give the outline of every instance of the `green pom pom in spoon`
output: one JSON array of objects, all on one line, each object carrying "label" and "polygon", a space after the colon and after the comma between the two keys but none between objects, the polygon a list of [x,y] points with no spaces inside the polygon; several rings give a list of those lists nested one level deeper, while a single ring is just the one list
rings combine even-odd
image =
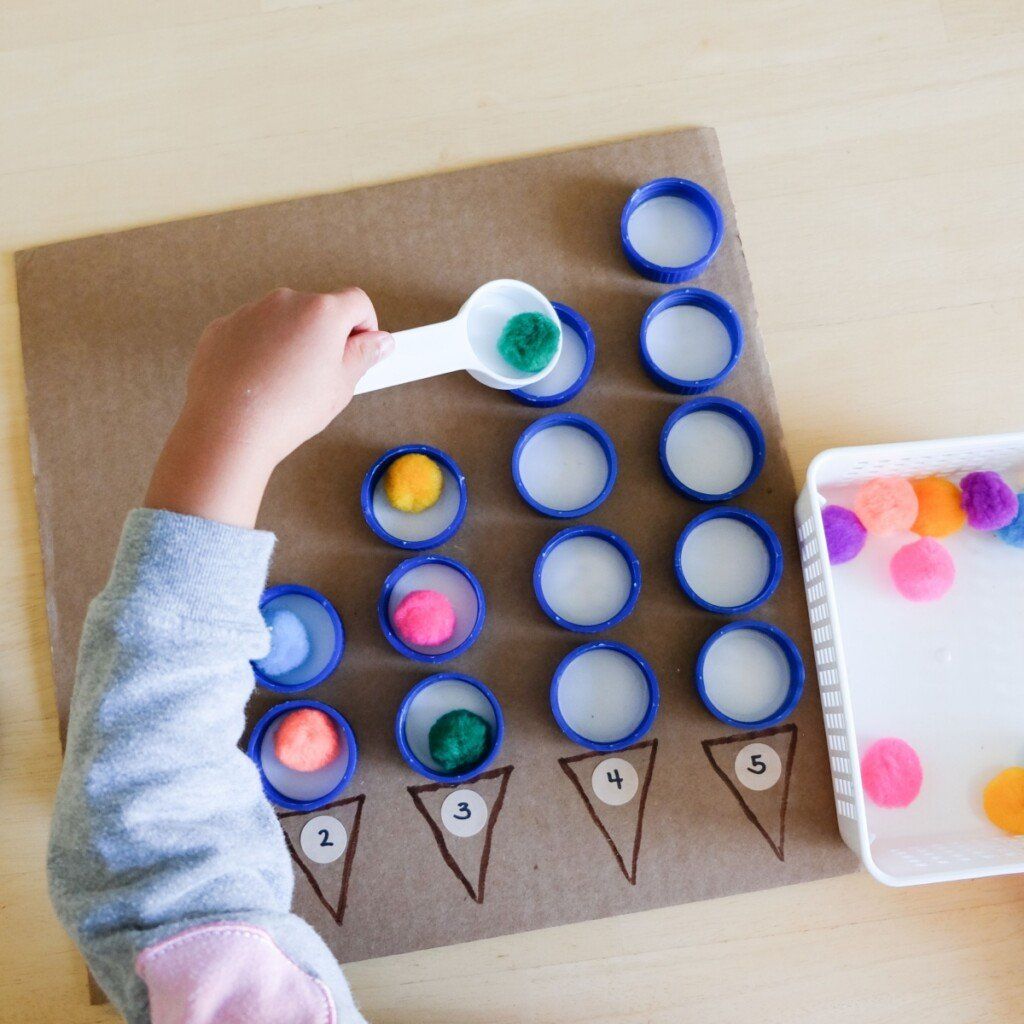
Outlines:
[{"label": "green pom pom in spoon", "polygon": [[482,383],[497,389],[511,390],[537,383],[553,368],[561,349],[562,335],[557,314],[546,297],[532,286],[517,280],[501,279],[485,283],[469,297],[453,320],[395,333],[395,351],[364,374],[354,391],[360,394],[458,370],[465,370]]},{"label": "green pom pom in spoon", "polygon": [[528,374],[539,373],[551,364],[558,352],[561,339],[561,331],[558,323],[541,313],[527,312],[515,315],[508,320],[498,340],[498,352],[513,368]]}]

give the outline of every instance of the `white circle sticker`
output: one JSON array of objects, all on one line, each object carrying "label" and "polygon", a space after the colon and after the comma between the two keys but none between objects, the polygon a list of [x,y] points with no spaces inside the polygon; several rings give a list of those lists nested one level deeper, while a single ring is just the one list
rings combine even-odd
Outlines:
[{"label": "white circle sticker", "polygon": [[303,853],[308,860],[318,864],[330,864],[342,856],[347,846],[348,838],[346,829],[337,819],[329,815],[320,815],[311,819],[304,825],[300,835],[300,843]]},{"label": "white circle sticker", "polygon": [[594,793],[603,803],[615,806],[628,803],[637,793],[639,786],[638,774],[631,763],[621,758],[612,757],[601,761],[596,767],[592,775],[591,782]]},{"label": "white circle sticker", "polygon": [[465,838],[476,835],[484,828],[488,817],[488,808],[486,802],[477,792],[467,789],[453,791],[444,801],[441,808],[441,819],[446,831],[455,836]]},{"label": "white circle sticker", "polygon": [[778,753],[769,745],[755,742],[742,747],[736,758],[734,768],[737,778],[744,787],[756,791],[763,791],[772,788],[780,779],[782,772],[782,764]]}]

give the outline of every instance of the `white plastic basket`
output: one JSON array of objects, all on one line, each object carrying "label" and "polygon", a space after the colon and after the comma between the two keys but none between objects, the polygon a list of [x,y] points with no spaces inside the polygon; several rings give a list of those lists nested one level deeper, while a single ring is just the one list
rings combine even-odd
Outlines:
[{"label": "white plastic basket", "polygon": [[[1003,768],[1024,763],[1024,553],[968,528],[946,540],[959,572],[953,590],[940,602],[918,606],[899,597],[888,581],[886,567],[893,551],[910,537],[870,539],[856,560],[833,568],[828,561],[820,509],[830,500],[849,505],[858,483],[876,476],[960,475],[979,469],[999,470],[1018,491],[1024,483],[1024,432],[1006,435],[904,443],[826,450],[813,459],[796,506],[796,521],[838,820],[842,837],[878,881],[895,886],[1024,872],[1024,837],[1010,837],[987,822],[980,805],[985,782]],[[867,745],[884,735],[899,736],[911,742],[921,757],[926,782],[911,808],[887,811],[866,803],[860,779],[859,743]]]}]

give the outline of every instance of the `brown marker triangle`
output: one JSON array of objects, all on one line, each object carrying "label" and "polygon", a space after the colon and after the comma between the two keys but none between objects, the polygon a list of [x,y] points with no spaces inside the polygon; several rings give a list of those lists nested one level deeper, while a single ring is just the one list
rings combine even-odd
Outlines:
[{"label": "brown marker triangle", "polygon": [[[409,787],[408,791],[416,807],[427,822],[444,860],[475,902],[483,904],[493,831],[504,801],[508,780],[514,766],[508,766],[490,770],[464,783],[438,783]],[[452,792],[466,789],[476,791],[484,800],[489,811],[485,827],[473,837],[458,837],[448,832],[442,823],[441,808],[446,797]]]},{"label": "brown marker triangle", "polygon": [[[715,771],[732,793],[746,816],[768,843],[779,860],[784,862],[785,825],[789,790],[797,737],[797,727],[794,723],[771,728],[702,741],[704,752]],[[736,758],[741,749],[752,742],[769,745],[779,756],[782,768],[778,782],[769,789],[760,792],[747,788],[737,778]]]},{"label": "brown marker triangle", "polygon": [[[559,759],[559,764],[576,789],[593,821],[606,841],[618,865],[629,884],[636,885],[638,859],[641,846],[644,814],[648,792],[653,773],[658,742],[655,738],[618,751],[587,753]],[[591,779],[598,763],[610,758],[620,758],[629,762],[636,770],[639,782],[636,796],[626,804],[615,806],[604,803],[595,795]]]},{"label": "brown marker triangle", "polygon": [[[312,812],[290,812],[278,814],[290,854],[316,896],[340,927],[345,911],[352,864],[356,849],[365,795],[359,795],[328,804]],[[337,860],[329,864],[318,864],[310,861],[303,855],[300,839],[301,832],[307,821],[321,815],[329,815],[337,819],[346,829],[348,839],[344,854]]]}]

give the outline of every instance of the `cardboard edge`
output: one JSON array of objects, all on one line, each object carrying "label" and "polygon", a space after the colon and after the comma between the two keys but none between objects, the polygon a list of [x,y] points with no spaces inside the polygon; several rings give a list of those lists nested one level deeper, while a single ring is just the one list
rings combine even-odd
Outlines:
[{"label": "cardboard edge", "polygon": [[358,190],[369,190],[429,177],[434,178],[497,165],[513,164],[521,161],[592,149],[632,141],[692,131],[714,140],[713,148],[721,163],[721,153],[715,127],[703,124],[675,124],[638,134],[629,132],[588,141],[569,141],[564,144],[515,153],[500,152],[483,155],[477,159],[439,169],[426,166],[412,169],[407,173],[391,177],[349,181],[336,188],[315,192],[298,192],[252,201],[240,200],[239,205],[230,205],[198,213],[184,215],[171,213],[166,218],[129,224],[21,248],[14,251],[16,278],[24,266],[37,254],[59,249],[63,246],[117,235],[122,236],[146,230],[152,227],[170,223],[181,224],[290,203],[297,200],[327,197]]}]

